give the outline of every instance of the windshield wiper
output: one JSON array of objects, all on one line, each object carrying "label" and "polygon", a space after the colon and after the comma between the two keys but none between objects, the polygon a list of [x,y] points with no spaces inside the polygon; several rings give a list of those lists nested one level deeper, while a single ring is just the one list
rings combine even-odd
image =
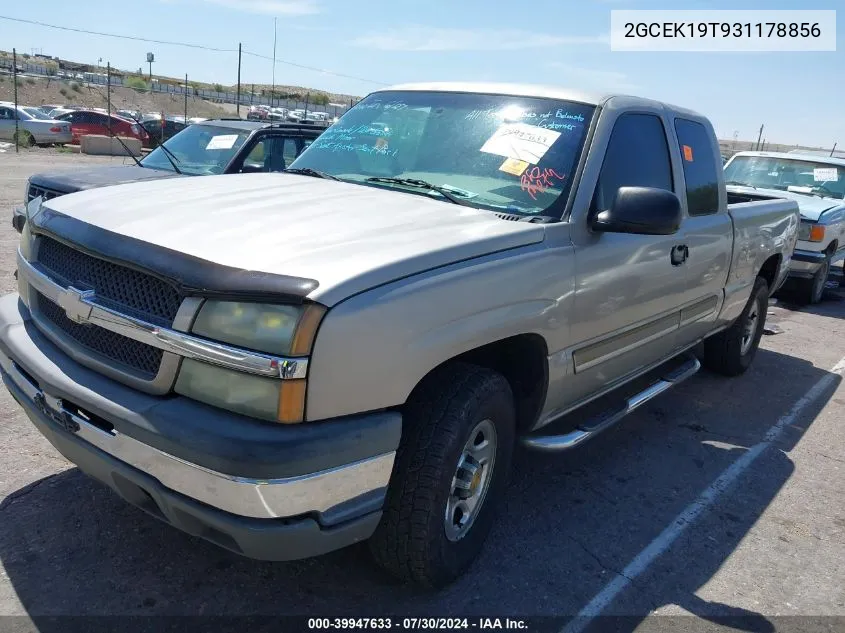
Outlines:
[{"label": "windshield wiper", "polygon": [[733,185],[747,187],[755,189],[757,189],[757,187],[749,183],[741,182],[742,181],[729,180],[731,181],[726,181],[726,185]]},{"label": "windshield wiper", "polygon": [[159,147],[165,154],[166,157],[171,164],[173,168],[178,174],[182,175],[183,173],[176,164],[179,160],[164,144],[160,144]]},{"label": "windshield wiper", "polygon": [[337,181],[341,181],[341,179],[331,174],[309,168],[289,168],[284,170],[285,173],[290,173],[333,180]]},{"label": "windshield wiper", "polygon": [[132,152],[119,136],[113,134],[112,138],[115,138],[121,145],[124,149],[126,153],[129,157],[133,159],[137,166],[144,168],[144,166],[136,156]]},{"label": "windshield wiper", "polygon": [[365,178],[365,182],[381,183],[396,184],[425,189],[437,192],[452,203],[460,205],[466,204],[447,189],[443,187],[429,183],[427,181],[411,178],[377,177]]}]

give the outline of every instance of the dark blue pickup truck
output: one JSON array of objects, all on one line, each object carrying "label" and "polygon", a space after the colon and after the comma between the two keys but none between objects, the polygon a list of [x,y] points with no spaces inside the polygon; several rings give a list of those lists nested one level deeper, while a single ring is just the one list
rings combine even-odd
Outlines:
[{"label": "dark blue pickup truck", "polygon": [[[36,173],[28,180],[25,203],[41,196],[44,200],[83,190],[146,180],[176,177],[242,173],[283,171],[315,139],[324,131],[325,127],[305,124],[256,122],[237,119],[216,119],[190,125],[133,165],[97,166],[79,169]],[[26,218],[24,208],[14,209],[12,222],[17,232],[21,231]]]}]

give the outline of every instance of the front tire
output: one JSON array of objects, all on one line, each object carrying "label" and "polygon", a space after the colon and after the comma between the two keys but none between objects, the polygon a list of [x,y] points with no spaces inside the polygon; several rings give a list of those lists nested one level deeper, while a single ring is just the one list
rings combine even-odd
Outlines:
[{"label": "front tire", "polygon": [[24,147],[30,147],[34,145],[35,141],[33,135],[29,131],[25,130],[20,130],[15,134],[18,145]]},{"label": "front tire", "polygon": [[799,286],[802,302],[806,304],[816,304],[820,302],[824,293],[825,285],[829,275],[831,267],[830,258],[825,258],[824,262],[812,278],[805,280],[802,279]]},{"label": "front tire", "polygon": [[457,579],[477,557],[493,523],[498,503],[505,494],[514,444],[515,414],[512,392],[506,378],[491,370],[470,364],[454,363],[427,377],[411,396],[404,411],[402,436],[387,494],[382,520],[370,541],[371,552],[379,565],[400,579],[431,587],[441,587]]},{"label": "front tire", "polygon": [[727,376],[738,376],[745,372],[750,366],[756,354],[764,328],[768,305],[769,289],[765,279],[757,277],[750,298],[743,311],[731,327],[711,337],[704,342],[704,352],[703,365],[712,371]]}]

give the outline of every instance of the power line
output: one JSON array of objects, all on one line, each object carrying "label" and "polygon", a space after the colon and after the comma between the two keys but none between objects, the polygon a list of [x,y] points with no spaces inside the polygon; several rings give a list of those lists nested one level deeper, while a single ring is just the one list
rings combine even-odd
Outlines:
[{"label": "power line", "polygon": [[[77,33],[150,43],[177,46],[222,53],[238,53],[237,49],[222,48],[188,43],[154,39],[95,31],[46,23],[44,22],[0,15],[0,19]],[[244,54],[311,71],[383,86],[388,84],[378,81],[301,64],[287,60],[280,59],[243,50]]]},{"label": "power line", "polygon": [[43,22],[5,16],[0,16],[0,19],[16,22],[46,27],[60,30],[107,37],[129,40],[168,45],[179,46],[216,52],[221,52],[236,53],[238,49],[226,49],[187,43],[153,39],[94,31],[45,23]]},{"label": "power line", "polygon": [[[389,85],[387,83],[365,78],[336,72],[276,58],[275,62],[284,64],[321,73],[378,85],[384,86]],[[243,54],[267,60],[274,61],[274,57],[259,54],[245,50],[243,50]]]}]

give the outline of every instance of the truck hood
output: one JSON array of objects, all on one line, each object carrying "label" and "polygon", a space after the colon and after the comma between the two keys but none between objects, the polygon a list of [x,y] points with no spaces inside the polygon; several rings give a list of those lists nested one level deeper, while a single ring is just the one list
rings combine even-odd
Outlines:
[{"label": "truck hood", "polygon": [[134,165],[111,165],[109,166],[96,166],[82,169],[41,172],[34,175],[30,178],[31,184],[63,193],[71,193],[99,187],[180,176],[172,171],[144,168]]},{"label": "truck hood", "polygon": [[815,196],[775,189],[758,188],[729,185],[731,190],[741,191],[745,193],[754,194],[754,193],[796,201],[799,206],[799,211],[802,219],[818,222],[822,213],[845,206],[845,201],[832,198],[820,198]]},{"label": "truck hood", "polygon": [[307,297],[330,306],[354,294],[423,271],[499,251],[541,242],[545,234],[542,225],[504,220],[489,212],[412,194],[297,175],[264,173],[200,177],[136,183],[90,190],[50,200],[44,206],[103,229],[229,267],[313,279],[319,284]]}]

